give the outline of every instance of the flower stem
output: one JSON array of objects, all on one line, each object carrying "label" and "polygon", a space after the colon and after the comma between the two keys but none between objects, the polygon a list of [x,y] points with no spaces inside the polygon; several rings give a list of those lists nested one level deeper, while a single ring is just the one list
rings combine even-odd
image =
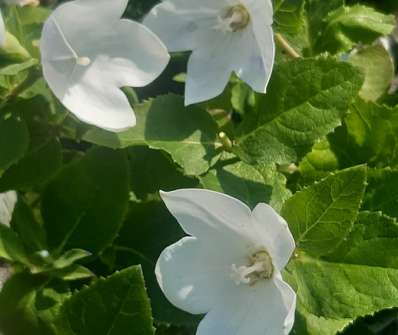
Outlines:
[{"label": "flower stem", "polygon": [[299,58],[301,58],[301,56],[288,42],[280,33],[276,33],[275,36],[276,41],[290,57],[294,59]]}]

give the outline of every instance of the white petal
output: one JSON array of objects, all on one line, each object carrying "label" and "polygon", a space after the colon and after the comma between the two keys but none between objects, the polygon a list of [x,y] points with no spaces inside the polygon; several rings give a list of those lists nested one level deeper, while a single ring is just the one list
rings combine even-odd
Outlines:
[{"label": "white petal", "polygon": [[2,46],[5,42],[5,37],[6,33],[5,26],[1,10],[0,11],[0,46]]},{"label": "white petal", "polygon": [[17,193],[14,191],[10,191],[5,193],[0,194],[0,224],[1,224],[9,226],[12,219],[12,215],[16,204],[17,202]]},{"label": "white petal", "polygon": [[101,76],[106,79],[109,84],[120,86],[130,86],[137,87],[146,86],[158,77],[168,64],[170,57],[166,48],[157,36],[142,24],[128,20],[121,20],[112,28],[112,32],[108,33],[107,37],[95,51],[96,57],[94,65],[100,73]]},{"label": "white petal", "polygon": [[236,260],[239,262],[245,260],[227,243],[213,244],[207,240],[202,241],[194,237],[187,237],[165,249],[159,258],[156,268],[156,275],[160,286],[169,301],[177,307],[192,314],[203,314],[208,312],[223,296],[231,294],[237,287],[230,277],[230,269],[228,265],[232,264]]},{"label": "white petal", "polygon": [[167,207],[187,234],[191,235],[205,241],[211,241],[216,243],[221,240],[225,240],[239,248],[252,243],[249,237],[248,230],[250,228],[251,212],[249,208],[243,203],[236,199],[221,193],[200,189],[183,189],[170,192],[161,192],[161,196]]},{"label": "white petal", "polygon": [[278,270],[282,270],[286,265],[290,258],[295,248],[295,242],[293,237],[286,222],[273,208],[266,204],[261,203],[256,206],[252,213],[252,223],[257,232],[257,236],[270,254],[274,265]]},{"label": "white petal", "polygon": [[69,88],[61,101],[71,112],[83,122],[105,129],[112,131],[122,131],[136,125],[136,118],[127,98],[119,88],[108,85],[102,77],[98,76],[98,71],[94,68],[93,70],[89,69],[83,74],[78,74],[83,77]]},{"label": "white petal", "polygon": [[264,27],[268,25],[272,25],[273,21],[273,8],[272,1],[270,0],[241,0],[242,2],[246,7],[249,11],[253,21],[261,22],[263,28]]},{"label": "white petal", "polygon": [[[44,76],[53,92],[68,109],[77,117],[84,122],[106,129],[114,131],[121,131],[133,126],[136,122],[135,117],[127,99],[119,88],[123,86],[145,86],[156,78],[163,70],[168,63],[169,57],[167,50],[158,37],[141,24],[126,20],[119,20],[127,4],[125,0],[110,1],[76,0],[59,7],[45,23],[42,35],[41,50]],[[88,15],[91,25],[80,18],[83,14]],[[92,17],[96,17],[98,6],[100,21],[90,21]],[[83,65],[78,64],[79,57],[84,59]],[[94,8],[96,15],[92,15]]]},{"label": "white petal", "polygon": [[253,286],[241,286],[236,290],[234,294],[224,296],[224,300],[211,310],[201,322],[198,328],[197,335],[268,335],[287,335],[291,330],[296,302],[296,296],[294,291],[285,283],[276,277],[272,280],[259,282]]},{"label": "white petal", "polygon": [[238,76],[256,91],[260,93],[265,93],[269,80],[270,80],[274,63],[275,53],[275,47],[273,35],[273,31],[271,26],[263,26],[260,34],[256,37],[251,29],[248,29],[244,37],[241,41],[241,57],[236,65],[234,70]]},{"label": "white petal", "polygon": [[227,84],[231,74],[240,58],[240,46],[241,38],[240,34],[229,33],[225,33],[215,30],[213,33],[207,36],[207,40],[203,41],[203,45],[199,48],[193,51],[188,63],[187,78],[185,92],[185,104],[188,105],[208,100],[213,98],[221,94]]},{"label": "white petal", "polygon": [[143,23],[156,33],[166,45],[170,52],[192,50],[200,46],[203,36],[210,33],[212,28],[217,24],[217,17],[221,8],[225,5],[223,1],[205,0],[206,1],[190,0],[167,0],[155,6],[144,19]]}]

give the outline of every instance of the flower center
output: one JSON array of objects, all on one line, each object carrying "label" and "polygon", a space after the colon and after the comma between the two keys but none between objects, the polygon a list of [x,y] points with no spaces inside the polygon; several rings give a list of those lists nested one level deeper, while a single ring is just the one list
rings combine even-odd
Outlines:
[{"label": "flower center", "polygon": [[262,250],[250,256],[250,261],[249,266],[242,266],[238,267],[234,263],[231,268],[231,277],[234,281],[236,285],[245,284],[252,286],[260,280],[265,279],[270,279],[272,276],[274,271],[274,267],[272,263],[272,259],[266,250]]},{"label": "flower center", "polygon": [[224,31],[236,32],[237,31],[242,30],[247,27],[250,21],[250,15],[248,11],[244,5],[240,4],[227,8],[223,14],[219,19],[219,23],[216,27]]},{"label": "flower center", "polygon": [[77,57],[76,60],[76,64],[83,66],[87,66],[91,64],[91,59],[88,57]]}]

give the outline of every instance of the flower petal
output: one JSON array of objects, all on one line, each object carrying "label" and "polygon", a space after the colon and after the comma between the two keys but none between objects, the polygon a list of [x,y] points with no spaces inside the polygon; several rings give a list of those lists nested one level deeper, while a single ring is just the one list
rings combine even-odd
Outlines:
[{"label": "flower petal", "polygon": [[128,20],[120,20],[107,35],[107,39],[102,41],[98,49],[93,52],[97,55],[94,65],[101,76],[106,79],[108,83],[119,87],[126,86],[140,87],[148,85],[160,75],[168,64],[170,57],[166,48],[157,36],[142,24]]},{"label": "flower petal", "polygon": [[236,289],[236,285],[230,277],[230,270],[227,265],[233,263],[232,259],[240,259],[241,255],[236,255],[236,251],[227,243],[223,244],[213,244],[206,240],[202,241],[194,237],[186,237],[175,244],[170,246],[163,251],[157,263],[156,270],[156,275],[160,286],[169,301],[177,307],[192,314],[200,314],[207,313],[223,296],[231,294]]},{"label": "flower petal", "polygon": [[[122,131],[135,125],[136,121],[133,111],[126,97],[119,88],[123,86],[145,86],[156,78],[165,68],[169,60],[169,56],[167,50],[157,36],[141,24],[127,20],[119,20],[127,1],[121,0],[116,1],[102,0],[98,3],[101,8],[100,13],[104,19],[106,15],[113,15],[112,20],[93,22],[93,26],[86,26],[87,23],[75,22],[75,17],[90,10],[97,9],[97,2],[76,0],[58,8],[46,22],[43,31],[41,43],[41,51],[44,76],[50,87],[59,100],[78,118],[83,121],[101,128],[116,131]],[[79,59],[84,61],[79,64]]]},{"label": "flower petal", "polygon": [[161,196],[167,207],[187,234],[194,236],[205,241],[216,243],[216,244],[224,240],[238,249],[245,255],[247,250],[242,251],[241,247],[245,249],[247,244],[253,245],[250,235],[251,210],[245,204],[236,199],[221,193],[200,189],[182,189],[166,193],[161,191]]},{"label": "flower petal", "polygon": [[289,260],[295,248],[295,242],[293,237],[286,222],[273,208],[266,204],[261,203],[256,206],[252,213],[252,223],[257,232],[256,236],[257,236],[261,244],[265,245],[272,258],[274,266],[279,270],[283,269]]},{"label": "flower petal", "polygon": [[202,47],[193,51],[189,59],[185,92],[185,104],[188,105],[204,101],[209,100],[221,94],[225,88],[229,80],[231,74],[237,64],[241,58],[240,53],[240,34],[226,33],[215,31],[208,35],[207,39]]},{"label": "flower petal", "polygon": [[270,0],[241,0],[242,2],[246,7],[249,11],[253,21],[261,22],[261,24],[257,26],[262,26],[263,28],[266,26],[272,25],[273,21],[273,8],[272,1]]},{"label": "flower petal", "polygon": [[155,6],[144,19],[143,23],[156,33],[166,45],[170,52],[192,50],[199,46],[204,35],[210,33],[210,31],[217,23],[217,18],[219,10],[224,6],[223,1],[206,0],[202,1],[194,0],[167,0]]},{"label": "flower petal", "polygon": [[262,29],[262,33],[257,39],[252,30],[248,29],[244,37],[241,41],[241,57],[236,65],[234,69],[237,75],[257,92],[261,93],[265,93],[269,80],[270,80],[274,63],[275,53],[275,47],[273,35],[273,31],[271,26],[264,26]]},{"label": "flower petal", "polygon": [[77,118],[86,123],[111,131],[122,131],[134,126],[136,123],[136,118],[127,98],[119,88],[110,86],[103,82],[102,78],[97,76],[97,72],[87,71],[86,77],[76,84],[69,88],[62,100],[62,102]]},{"label": "flower petal", "polygon": [[296,296],[294,292],[287,284],[275,277],[273,280],[259,282],[253,286],[241,286],[233,292],[236,294],[225,295],[223,300],[207,314],[198,327],[197,335],[249,335],[286,335],[290,332],[292,325],[296,303]]}]

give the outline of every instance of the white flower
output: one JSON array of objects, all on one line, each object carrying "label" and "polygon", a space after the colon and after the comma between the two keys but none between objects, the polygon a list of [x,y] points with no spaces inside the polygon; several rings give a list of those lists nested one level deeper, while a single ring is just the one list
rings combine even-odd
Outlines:
[{"label": "white flower", "polygon": [[17,193],[14,191],[10,191],[5,193],[0,193],[0,224],[6,225],[9,226],[12,219],[12,215],[16,204],[17,202]]},{"label": "white flower", "polygon": [[125,86],[141,87],[149,84],[163,71],[169,60],[169,55],[166,48],[155,34],[141,24],[125,19],[120,19],[127,6],[128,0],[77,0],[66,3],[57,8],[45,23],[40,44],[44,76],[53,92],[72,113],[82,121],[108,130],[117,131],[124,130],[135,125],[136,121],[135,116],[126,97],[119,88]]},{"label": "white flower", "polygon": [[165,204],[184,230],[189,236],[163,250],[156,267],[156,273],[159,284],[169,301],[179,308],[193,314],[207,314],[198,326],[197,335],[277,335],[288,334],[293,327],[296,302],[296,294],[282,278],[280,271],[285,267],[295,247],[294,240],[285,221],[268,205],[260,204],[252,211],[244,204],[238,200],[220,193],[197,189],[184,189],[168,193],[160,192]]},{"label": "white flower", "polygon": [[275,50],[272,27],[273,15],[272,4],[270,0],[165,0],[153,8],[144,20],[144,24],[154,31],[163,41],[171,52],[192,50],[188,65],[185,99],[186,105],[210,99],[222,93],[233,71],[256,91],[264,94],[270,78],[274,62]]}]

